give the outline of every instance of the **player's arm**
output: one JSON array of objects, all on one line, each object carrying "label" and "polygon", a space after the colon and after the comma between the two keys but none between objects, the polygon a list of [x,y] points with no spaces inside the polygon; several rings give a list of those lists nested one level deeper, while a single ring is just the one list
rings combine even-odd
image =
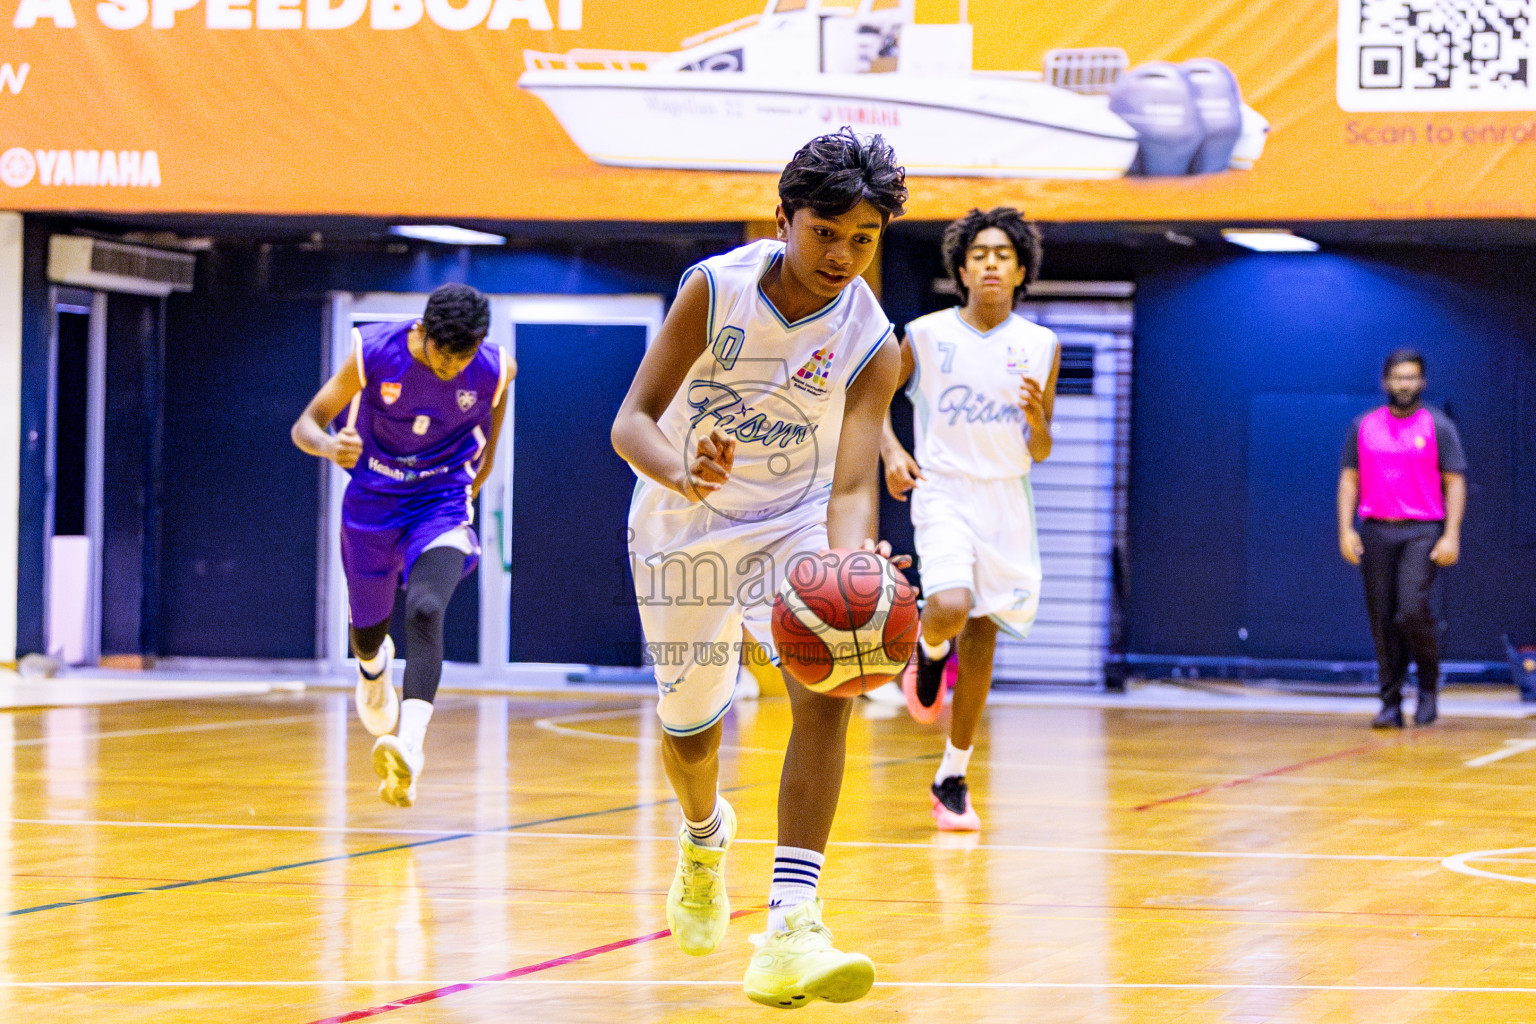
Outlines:
[{"label": "player's arm", "polygon": [[1038,463],[1049,457],[1053,448],[1053,438],[1051,429],[1060,363],[1061,345],[1057,343],[1052,364],[1044,389],[1033,378],[1026,376],[1022,381],[1020,395],[1020,405],[1030,429],[1026,443],[1032,459]]},{"label": "player's arm", "polygon": [[1338,483],[1336,503],[1340,553],[1349,564],[1358,565],[1363,554],[1363,544],[1354,524],[1359,496],[1359,470],[1354,467],[1346,466],[1341,469]]},{"label": "player's arm", "polygon": [[733,462],[735,442],[716,427],[707,437],[700,436],[695,457],[689,462],[670,443],[657,424],[708,342],[709,286],[704,272],[689,274],[640,365],[617,414],[611,430],[611,441],[615,451],[639,473],[695,502],[718,488],[728,479]]},{"label": "player's arm", "polygon": [[879,461],[882,427],[898,384],[901,362],[899,350],[893,338],[887,339],[848,388],[829,504],[827,526],[831,547],[853,549],[873,544],[878,534],[878,497]]},{"label": "player's arm", "polygon": [[344,468],[352,468],[356,463],[362,448],[361,440],[354,427],[348,426],[333,436],[326,428],[361,392],[363,386],[356,360],[349,356],[342,365],[312,398],[290,430],[291,441],[301,450],[313,456],[330,460]]},{"label": "player's arm", "polygon": [[[922,477],[920,467],[912,456],[904,447],[895,433],[890,413],[890,408],[888,403],[882,421],[881,444],[881,456],[885,469],[885,482],[888,491],[895,500],[907,501],[907,495]],[[909,340],[903,338],[899,347],[900,366],[896,387],[899,388],[909,380],[916,364]]]},{"label": "player's arm", "polygon": [[1430,558],[1437,566],[1448,567],[1455,564],[1459,558],[1459,538],[1466,500],[1466,485],[1463,473],[1441,473],[1446,516],[1442,534],[1431,550]]},{"label": "player's arm", "polygon": [[[502,386],[500,399],[492,411],[490,433],[482,457],[480,465],[472,485],[472,494],[477,496],[491,473],[506,409],[509,388]],[[508,383],[516,377],[516,362],[511,360],[507,377]]]}]

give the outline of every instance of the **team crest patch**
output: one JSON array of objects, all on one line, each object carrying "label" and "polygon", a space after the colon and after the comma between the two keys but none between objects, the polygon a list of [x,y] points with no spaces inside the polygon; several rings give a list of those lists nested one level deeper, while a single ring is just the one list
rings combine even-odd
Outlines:
[{"label": "team crest patch", "polygon": [[467,412],[476,404],[477,398],[477,392],[473,390],[464,390],[462,389],[457,391],[456,396],[459,409],[463,412]]},{"label": "team crest patch", "polygon": [[402,386],[400,382],[382,382],[380,385],[380,392],[383,402],[387,405],[391,405],[399,399]]},{"label": "team crest patch", "polygon": [[827,349],[817,349],[795,374],[791,381],[795,386],[818,396],[826,393],[829,373],[832,363],[835,358],[835,353]]},{"label": "team crest patch", "polygon": [[1027,374],[1029,370],[1028,352],[1022,347],[1011,345],[1008,348],[1008,358],[1006,372],[1010,374]]}]

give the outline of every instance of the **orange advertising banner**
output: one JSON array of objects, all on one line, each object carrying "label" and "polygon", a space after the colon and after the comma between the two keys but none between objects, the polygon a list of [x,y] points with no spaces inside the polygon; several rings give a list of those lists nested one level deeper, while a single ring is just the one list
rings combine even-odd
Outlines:
[{"label": "orange advertising banner", "polygon": [[753,220],[772,214],[778,168],[810,137],[846,124],[887,135],[910,171],[913,217],[948,218],[974,205],[1013,203],[1046,220],[1264,220],[1536,216],[1536,92],[1531,83],[1532,0],[1109,0],[1093,5],[986,0],[114,0],[0,0],[0,206],[14,209],[376,215],[399,218]]}]

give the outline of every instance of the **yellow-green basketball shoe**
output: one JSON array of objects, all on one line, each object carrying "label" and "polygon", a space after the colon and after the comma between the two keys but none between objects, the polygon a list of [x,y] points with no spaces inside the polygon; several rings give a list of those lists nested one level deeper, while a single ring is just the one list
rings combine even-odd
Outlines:
[{"label": "yellow-green basketball shoe", "polygon": [[700,956],[713,952],[724,937],[730,918],[730,906],[724,878],[724,857],[738,827],[734,811],[726,801],[720,798],[721,826],[724,841],[721,847],[699,846],[692,841],[685,824],[680,830],[678,841],[680,856],[668,897],[666,911],[667,922],[680,948],[689,955]]},{"label": "yellow-green basketball shoe", "polygon": [[822,923],[820,901],[814,898],[793,908],[786,915],[787,931],[752,936],[752,941],[757,948],[745,975],[744,990],[749,999],[764,1005],[789,1009],[799,1008],[819,998],[835,1003],[852,1002],[867,994],[875,981],[872,960],[862,954],[840,952],[832,944],[832,934]]}]

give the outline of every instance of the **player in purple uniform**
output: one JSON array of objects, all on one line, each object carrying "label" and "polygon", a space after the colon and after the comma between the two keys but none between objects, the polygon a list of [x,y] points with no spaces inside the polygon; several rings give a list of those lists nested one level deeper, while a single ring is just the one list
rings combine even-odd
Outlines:
[{"label": "player in purple uniform", "polygon": [[[498,346],[482,344],[490,323],[486,297],[468,285],[448,284],[433,291],[420,320],[366,325],[353,330],[354,354],[318,391],[290,431],[294,443],[306,453],[333,461],[351,474],[342,505],[341,552],[348,586],[352,649],[358,658],[357,711],[365,727],[378,738],[372,754],[383,800],[397,806],[411,806],[423,764],[422,748],[441,674],[444,612],[457,584],[475,568],[480,548],[472,527],[473,499],[489,475],[505,409],[506,386],[515,374],[515,364]],[[406,632],[409,654],[403,680],[404,701],[398,700],[388,672],[394,644],[388,633],[397,591],[406,587]]]}]

